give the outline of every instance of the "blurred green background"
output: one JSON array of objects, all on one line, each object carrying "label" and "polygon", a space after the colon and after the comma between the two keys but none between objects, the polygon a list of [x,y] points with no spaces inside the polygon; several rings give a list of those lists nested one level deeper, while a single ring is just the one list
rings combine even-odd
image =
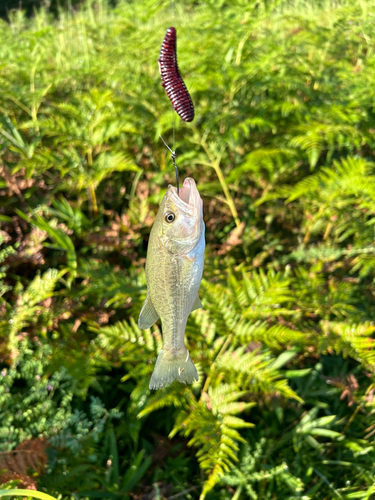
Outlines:
[{"label": "blurred green background", "polygon": [[30,16],[32,15],[41,8],[45,9],[49,12],[54,14],[58,13],[59,9],[69,9],[74,8],[80,4],[79,0],[2,0],[0,4],[0,17],[7,20],[9,19],[9,14],[14,10],[19,10],[23,11],[26,15]]},{"label": "blurred green background", "polygon": [[[313,500],[375,498],[374,274],[375,174],[374,158],[375,2],[214,0],[120,1],[114,7],[101,0],[54,9],[54,3],[34,11],[3,1],[0,41],[0,488],[34,488],[62,499],[242,499]],[[160,325],[141,332],[136,323],[146,292],[144,268],[150,228],[168,183],[175,183],[173,166],[159,134],[175,149],[181,178],[194,177],[203,198],[207,245],[205,270],[200,293],[204,308],[191,314],[186,331],[189,350],[201,378],[191,387],[177,383],[153,393],[147,387],[161,343]],[[177,27],[179,67],[195,104],[196,120],[188,125],[175,116],[160,80],[157,59],[167,27]]]}]

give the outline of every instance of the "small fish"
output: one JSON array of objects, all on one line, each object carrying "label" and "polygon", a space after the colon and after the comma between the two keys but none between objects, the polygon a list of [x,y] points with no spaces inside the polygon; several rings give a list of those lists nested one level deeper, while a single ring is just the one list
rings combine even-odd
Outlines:
[{"label": "small fish", "polygon": [[184,342],[185,328],[189,314],[202,306],[198,293],[201,281],[204,263],[205,239],[205,226],[203,220],[203,203],[193,179],[187,177],[178,195],[176,188],[170,185],[163,199],[151,231],[148,248],[146,264],[147,295],[139,317],[138,324],[141,329],[149,328],[160,318],[162,322],[163,340],[163,347],[159,354],[150,383],[150,389],[158,389],[167,386],[175,380],[188,384],[198,380],[198,375]]}]

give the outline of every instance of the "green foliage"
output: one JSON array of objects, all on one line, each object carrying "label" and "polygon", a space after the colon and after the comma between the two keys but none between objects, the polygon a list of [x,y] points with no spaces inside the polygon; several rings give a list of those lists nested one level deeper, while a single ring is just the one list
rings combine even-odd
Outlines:
[{"label": "green foliage", "polygon": [[252,485],[254,483],[276,483],[277,492],[280,492],[286,485],[291,493],[295,493],[299,494],[304,489],[301,481],[288,472],[288,468],[285,462],[275,467],[266,467],[265,470],[259,470],[262,466],[260,461],[263,457],[263,448],[266,440],[262,438],[255,446],[255,450],[251,450],[250,446],[246,443],[243,449],[239,467],[234,468],[222,477],[222,483],[229,485],[233,488],[237,488],[233,498],[237,499],[242,495],[253,500],[257,500],[259,497]]},{"label": "green foliage", "polygon": [[[16,10],[0,26],[0,418],[1,461],[17,456],[25,443],[42,439],[48,450],[48,464],[22,477],[8,466],[2,489],[20,487],[27,477],[42,490],[59,498],[180,498],[289,500],[370,499],[375,495],[374,244],[375,198],[373,85],[375,68],[373,53],[373,0],[332,2],[282,1],[188,1],[172,2],[120,1],[112,8],[103,0],[60,11],[57,19],[43,8],[31,18]],[[174,182],[174,171],[159,134],[176,150],[180,176],[193,176],[203,197],[207,247],[205,271],[200,293],[204,308],[191,314],[186,331],[187,343],[200,380],[189,388],[176,383],[152,394],[147,386],[163,339],[159,324],[141,332],[136,322],[146,291],[144,263],[151,224],[168,183]],[[179,67],[195,102],[196,119],[191,125],[174,118],[161,83],[156,60],[165,29],[177,26]]]},{"label": "green foliage", "polygon": [[182,429],[184,436],[193,436],[188,444],[201,448],[197,454],[200,465],[203,470],[209,471],[210,475],[204,486],[201,497],[204,498],[205,494],[213,488],[224,471],[228,471],[233,462],[237,461],[236,453],[239,449],[235,441],[244,441],[237,430],[253,426],[254,425],[234,415],[236,415],[255,405],[254,403],[245,403],[236,401],[246,392],[237,392],[235,385],[222,384],[215,389],[209,388],[207,393],[203,392],[200,402],[194,404],[185,418],[177,423],[177,428]]},{"label": "green foliage", "polygon": [[14,489],[9,489],[5,490],[0,490],[0,496],[4,497],[13,496],[18,497],[24,495],[26,495],[31,498],[35,498],[43,500],[56,500],[55,498],[51,496],[41,492],[30,492],[30,490]]},{"label": "green foliage", "polygon": [[97,436],[102,432],[107,418],[119,418],[115,410],[107,411],[98,398],[91,397],[90,411],[91,419],[83,412],[73,408],[73,401],[76,391],[77,381],[62,368],[48,377],[45,373],[51,354],[51,349],[47,344],[33,350],[26,341],[22,341],[16,361],[9,369],[4,368],[1,373],[0,385],[1,401],[1,411],[0,444],[2,451],[8,451],[23,441],[37,436],[50,438],[51,442],[59,446],[76,451],[80,448],[80,440],[90,434]]}]

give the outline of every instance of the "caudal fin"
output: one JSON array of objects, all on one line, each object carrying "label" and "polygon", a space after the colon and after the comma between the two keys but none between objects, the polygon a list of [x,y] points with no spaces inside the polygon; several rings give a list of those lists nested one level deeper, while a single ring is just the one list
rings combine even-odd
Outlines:
[{"label": "caudal fin", "polygon": [[161,350],[157,359],[150,383],[149,388],[154,390],[165,387],[171,384],[175,379],[185,384],[190,384],[198,380],[198,374],[194,365],[186,348],[178,352],[166,351]]}]

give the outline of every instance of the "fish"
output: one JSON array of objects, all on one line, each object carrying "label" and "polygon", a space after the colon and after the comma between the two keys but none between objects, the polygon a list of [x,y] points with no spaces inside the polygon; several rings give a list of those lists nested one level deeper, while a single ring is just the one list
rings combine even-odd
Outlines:
[{"label": "fish", "polygon": [[148,329],[160,318],[162,325],[163,346],[157,358],[149,386],[153,391],[167,386],[176,380],[188,385],[198,380],[198,374],[185,343],[185,330],[188,317],[192,311],[202,307],[198,292],[203,274],[205,247],[205,225],[203,219],[203,203],[193,178],[186,178],[178,194],[176,187],[169,185],[158,212],[150,233],[146,262],[147,295],[139,316],[138,325],[140,329]]}]

